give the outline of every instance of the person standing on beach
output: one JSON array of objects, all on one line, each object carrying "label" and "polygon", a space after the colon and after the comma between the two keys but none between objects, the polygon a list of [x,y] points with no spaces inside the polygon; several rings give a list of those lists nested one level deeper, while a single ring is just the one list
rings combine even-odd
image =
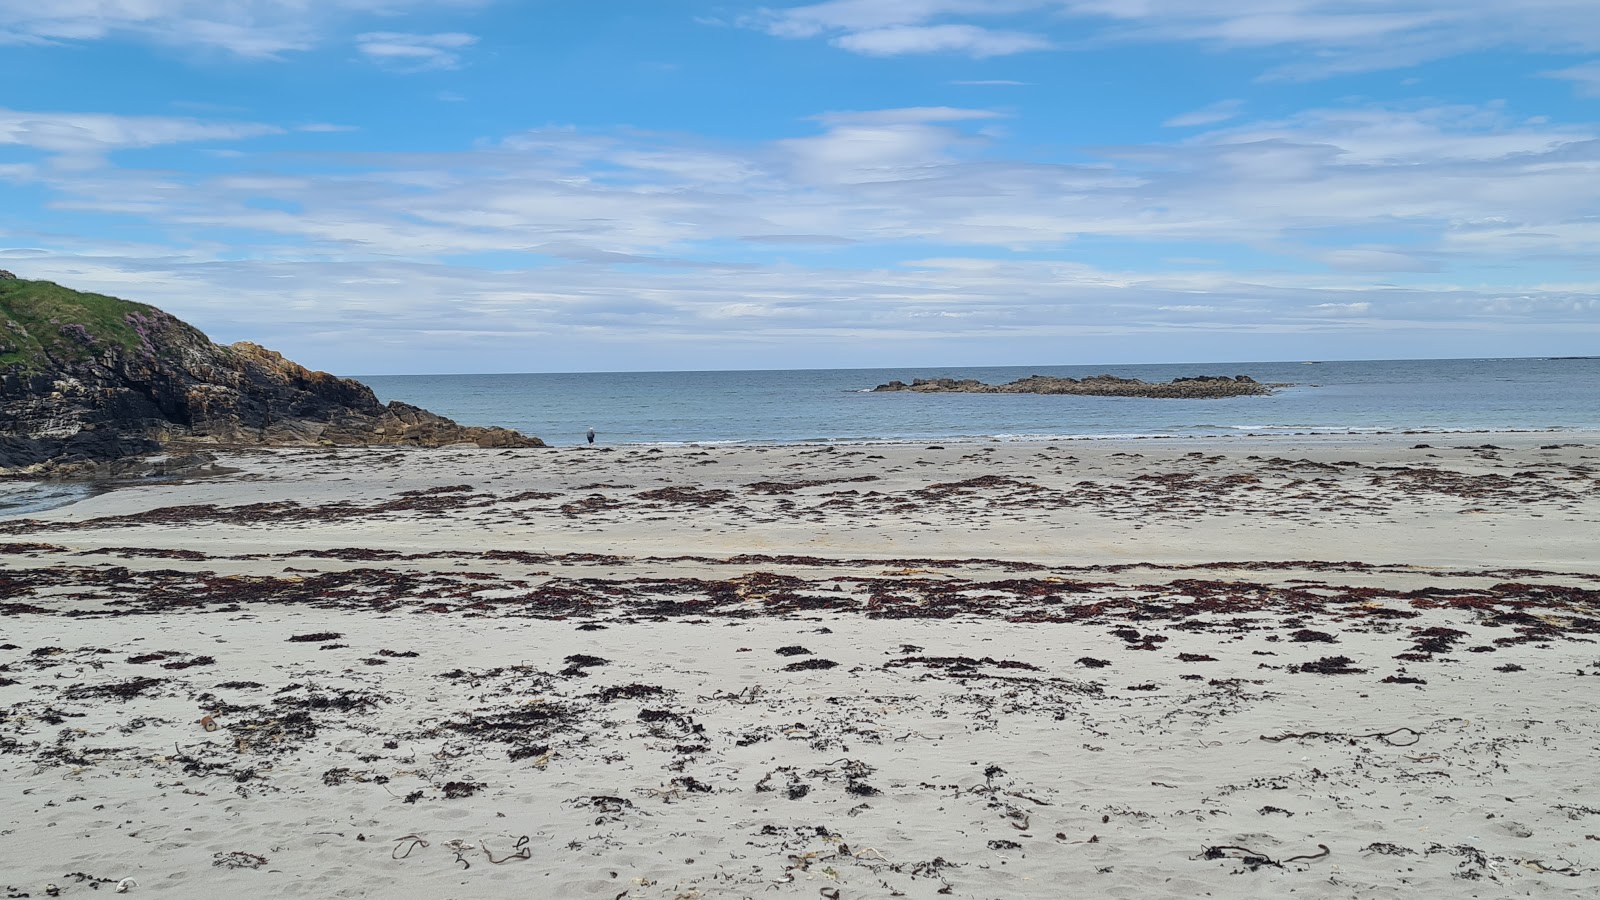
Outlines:
[{"label": "person standing on beach", "polygon": [[596,434],[595,430],[592,426],[588,428],[586,435],[588,445],[595,444]]}]

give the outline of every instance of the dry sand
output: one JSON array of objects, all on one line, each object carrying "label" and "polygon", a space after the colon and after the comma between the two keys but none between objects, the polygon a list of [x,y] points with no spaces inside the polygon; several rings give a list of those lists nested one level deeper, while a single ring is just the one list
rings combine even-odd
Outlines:
[{"label": "dry sand", "polygon": [[1600,792],[1592,782],[1600,731],[1590,680],[1600,673],[1600,435],[1540,434],[837,447],[276,452],[228,455],[231,476],[121,489],[24,520],[0,521],[0,879],[8,897],[90,896],[132,877],[131,897],[687,898],[740,897],[1592,897],[1600,887]]}]

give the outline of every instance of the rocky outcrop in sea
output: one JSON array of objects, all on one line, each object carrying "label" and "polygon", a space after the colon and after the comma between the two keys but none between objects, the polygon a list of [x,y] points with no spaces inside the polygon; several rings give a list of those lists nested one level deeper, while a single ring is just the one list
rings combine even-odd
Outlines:
[{"label": "rocky outcrop in sea", "polygon": [[385,445],[435,447],[462,443],[482,447],[540,447],[544,442],[508,429],[468,426],[402,402],[381,403],[367,385],[306,368],[251,342],[217,345],[198,330],[156,307],[68,289],[49,282],[23,280],[0,270],[0,470],[11,474],[90,475],[114,472],[112,461],[158,452],[181,454],[208,447]]},{"label": "rocky outcrop in sea", "polygon": [[1286,386],[1258,382],[1246,375],[1226,376],[1198,376],[1178,378],[1168,382],[1148,382],[1105,374],[1078,379],[1062,377],[1035,375],[1004,384],[992,385],[970,379],[960,380],[946,378],[916,379],[909,384],[896,380],[872,388],[874,392],[960,393],[1023,393],[1178,399],[1211,399],[1268,395],[1277,387]]}]

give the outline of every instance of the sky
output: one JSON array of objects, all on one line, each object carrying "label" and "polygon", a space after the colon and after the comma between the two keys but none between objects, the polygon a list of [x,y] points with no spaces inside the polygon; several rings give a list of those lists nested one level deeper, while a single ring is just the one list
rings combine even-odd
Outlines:
[{"label": "sky", "polygon": [[313,367],[344,374],[679,370],[1581,355],[1600,353],[1600,12],[1591,0],[848,0],[0,0],[0,269],[158,305],[223,341],[255,340]]}]

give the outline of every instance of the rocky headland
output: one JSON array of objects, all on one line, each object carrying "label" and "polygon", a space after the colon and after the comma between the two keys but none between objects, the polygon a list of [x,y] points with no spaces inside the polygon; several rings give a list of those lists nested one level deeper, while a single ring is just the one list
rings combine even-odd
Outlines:
[{"label": "rocky headland", "polygon": [[381,403],[366,384],[307,369],[253,342],[218,345],[192,326],[152,306],[65,288],[50,282],[23,280],[0,270],[0,473],[31,475],[109,475],[127,468],[116,461],[161,452],[185,456],[207,447],[400,445],[432,447],[466,443],[482,447],[538,447],[544,442],[508,429],[467,426],[402,402]]},{"label": "rocky headland", "polygon": [[999,385],[993,385],[970,379],[960,380],[947,378],[915,379],[909,384],[896,380],[875,387],[872,392],[1069,394],[1074,395],[1179,399],[1212,399],[1268,395],[1277,387],[1287,386],[1258,382],[1246,375],[1228,376],[1199,376],[1178,378],[1168,382],[1148,382],[1105,374],[1081,379],[1036,375]]}]

